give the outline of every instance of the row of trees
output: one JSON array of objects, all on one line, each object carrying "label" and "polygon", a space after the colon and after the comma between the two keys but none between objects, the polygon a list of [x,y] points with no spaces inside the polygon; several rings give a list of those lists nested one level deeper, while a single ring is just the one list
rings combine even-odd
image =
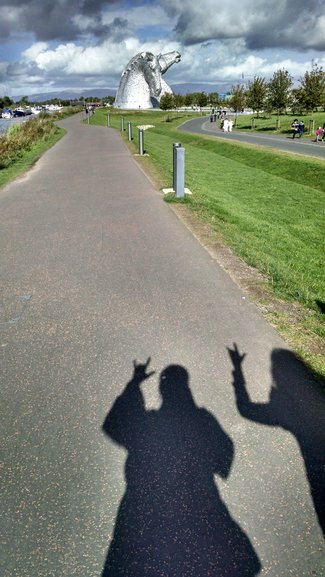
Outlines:
[{"label": "row of trees", "polygon": [[[300,80],[299,88],[293,88],[293,78],[286,69],[277,70],[269,81],[262,77],[256,75],[253,80],[248,82],[247,86],[240,84],[233,86],[231,92],[227,93],[226,104],[236,111],[240,111],[247,107],[258,113],[263,109],[269,112],[276,111],[279,115],[290,108],[293,113],[311,112],[319,107],[325,108],[325,71],[314,63],[311,71],[305,73]],[[197,106],[201,107],[210,106],[225,106],[225,99],[220,97],[217,93],[192,93],[185,96],[165,94],[161,99],[161,108],[166,110],[183,106]]]},{"label": "row of trees", "polygon": [[[161,109],[166,110],[174,108],[189,107],[198,107],[200,108],[208,106],[216,107],[225,105],[225,99],[216,92],[212,92],[207,94],[204,92],[195,92],[193,93],[189,93],[185,95],[177,94],[166,94],[161,97],[160,104]],[[230,93],[227,95],[230,96]]]}]

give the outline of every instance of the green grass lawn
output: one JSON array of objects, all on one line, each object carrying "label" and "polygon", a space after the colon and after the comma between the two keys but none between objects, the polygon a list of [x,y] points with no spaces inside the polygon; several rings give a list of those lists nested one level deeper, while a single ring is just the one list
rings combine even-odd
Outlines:
[{"label": "green grass lawn", "polygon": [[303,120],[305,125],[304,136],[308,138],[315,135],[315,131],[318,126],[322,126],[325,121],[325,111],[323,112],[316,112],[308,114],[301,114],[279,115],[279,116],[261,113],[259,116],[255,115],[237,115],[239,116],[233,115],[236,120],[236,128],[240,130],[252,130],[252,125],[254,122],[254,130],[263,132],[276,133],[291,134],[291,124],[294,118],[298,118],[298,120]]},{"label": "green grass lawn", "polygon": [[[270,151],[259,147],[224,141],[205,136],[177,132],[177,126],[189,118],[190,114],[170,114],[152,111],[131,113],[124,111],[124,136],[127,140],[127,123],[132,122],[134,140],[129,145],[133,152],[138,152],[138,125],[151,124],[155,127],[144,131],[144,148],[150,157],[139,157],[140,163],[151,163],[159,177],[159,187],[170,187],[172,183],[172,143],[180,141],[185,148],[185,184],[194,194],[182,201],[211,226],[235,252],[249,264],[266,274],[269,280],[269,286],[277,297],[304,307],[305,315],[299,326],[297,335],[293,335],[290,326],[291,340],[296,348],[314,369],[325,376],[324,358],[321,354],[321,339],[325,337],[322,310],[325,302],[324,231],[325,201],[325,165],[323,160]],[[122,113],[109,110],[110,125],[120,131]],[[89,122],[107,125],[107,109],[97,111]],[[305,344],[317,341],[316,354]],[[278,324],[283,324],[283,319],[278,318]],[[303,332],[306,339],[300,339]]]}]

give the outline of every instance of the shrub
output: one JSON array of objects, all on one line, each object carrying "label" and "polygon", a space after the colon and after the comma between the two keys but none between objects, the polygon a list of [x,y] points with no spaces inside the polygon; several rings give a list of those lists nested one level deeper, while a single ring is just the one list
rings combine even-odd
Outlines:
[{"label": "shrub", "polygon": [[0,169],[8,167],[11,163],[20,157],[25,150],[30,150],[33,145],[42,140],[46,140],[57,130],[51,118],[42,116],[41,118],[32,118],[21,124],[13,125],[9,128],[5,134],[0,137]]}]

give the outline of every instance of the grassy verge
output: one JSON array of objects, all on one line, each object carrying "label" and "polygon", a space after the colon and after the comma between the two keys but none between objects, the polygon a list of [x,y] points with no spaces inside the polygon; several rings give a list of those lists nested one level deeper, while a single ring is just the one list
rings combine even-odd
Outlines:
[{"label": "grassy verge", "polygon": [[[180,140],[186,149],[186,186],[193,192],[193,196],[183,201],[187,207],[207,223],[215,235],[232,248],[239,257],[265,275],[265,284],[259,298],[269,319],[310,367],[325,381],[324,340],[325,275],[324,269],[325,166],[322,160],[270,151],[257,147],[221,141],[209,137],[177,132],[177,126],[187,118],[180,115],[171,119],[162,112],[123,113],[125,128],[130,121],[133,127],[134,140],[128,143],[134,153],[138,151],[137,125],[151,124],[155,126],[144,132],[145,149],[150,157],[138,157],[145,170],[154,168],[156,181],[161,188],[172,186],[172,143]],[[89,122],[107,125],[107,111],[102,110],[95,113]],[[110,125],[121,130],[121,113],[110,112]],[[280,303],[280,307],[273,306],[276,299]],[[267,303],[272,301],[273,305],[269,307]]]},{"label": "grassy verge", "polygon": [[16,178],[25,172],[34,165],[44,152],[53,146],[65,134],[65,130],[57,127],[55,131],[45,140],[42,140],[30,146],[27,150],[25,149],[20,156],[10,163],[7,167],[0,169],[0,188]]},{"label": "grassy verge", "polygon": [[297,118],[305,123],[304,133],[304,137],[314,136],[316,128],[323,125],[325,118],[325,112],[315,112],[312,114],[285,114],[277,116],[273,114],[247,115],[232,116],[236,119],[236,128],[240,130],[246,130],[251,131],[253,126],[254,126],[253,130],[257,131],[273,133],[291,134],[291,124],[294,118]]}]

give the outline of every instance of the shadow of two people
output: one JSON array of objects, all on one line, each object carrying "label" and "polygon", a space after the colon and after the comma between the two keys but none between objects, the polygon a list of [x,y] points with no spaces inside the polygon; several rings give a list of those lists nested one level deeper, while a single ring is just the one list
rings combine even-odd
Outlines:
[{"label": "shadow of two people", "polygon": [[[261,569],[261,564],[246,534],[234,520],[220,496],[214,480],[215,473],[226,479],[230,472],[234,454],[233,442],[214,417],[206,409],[197,407],[190,391],[186,369],[178,365],[171,365],[162,372],[160,378],[161,407],[155,411],[146,411],[140,385],[154,373],[148,371],[150,359],[144,364],[134,363],[134,374],[106,417],[103,429],[112,440],[127,449],[128,453],[125,469],[127,487],[118,511],[113,538],[101,577],[254,577]],[[235,346],[228,350],[233,366],[234,386],[237,406],[241,415],[258,423],[281,426],[295,435],[300,445],[315,506],[321,524],[323,519],[321,497],[324,478],[320,440],[321,434],[305,424],[304,401],[308,400],[308,388],[304,399],[301,375],[297,375],[297,361],[289,351],[280,350],[273,353],[273,384],[269,403],[263,404],[252,403],[248,396],[242,370],[243,357]],[[296,378],[299,384],[298,393],[295,389]],[[319,409],[322,417],[325,411]]]}]

